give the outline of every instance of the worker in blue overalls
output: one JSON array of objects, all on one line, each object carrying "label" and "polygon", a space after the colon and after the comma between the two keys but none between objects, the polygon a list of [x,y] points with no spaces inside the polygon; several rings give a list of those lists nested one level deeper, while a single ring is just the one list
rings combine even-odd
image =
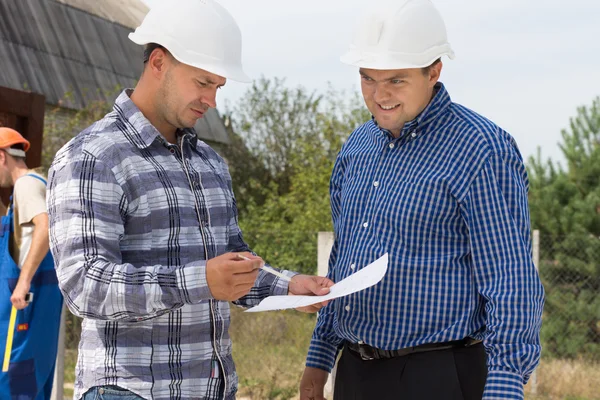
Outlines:
[{"label": "worker in blue overalls", "polygon": [[[7,215],[1,218],[0,241],[0,353],[3,357],[3,371],[6,362],[7,371],[0,372],[0,399],[23,400],[35,400],[50,399],[52,388],[57,349],[62,299],[59,289],[52,256],[49,251],[48,218],[45,199],[46,183],[44,177],[29,169],[25,162],[25,153],[31,144],[13,129],[0,127],[0,187],[7,188],[14,187]],[[11,310],[16,309],[16,321],[13,328],[9,330]]]}]

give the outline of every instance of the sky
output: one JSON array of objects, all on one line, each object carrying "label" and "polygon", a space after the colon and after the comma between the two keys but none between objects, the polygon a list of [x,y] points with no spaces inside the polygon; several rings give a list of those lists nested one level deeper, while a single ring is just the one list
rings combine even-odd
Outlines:
[{"label": "sky", "polygon": [[[600,91],[600,1],[594,0],[482,0],[433,0],[445,20],[449,40],[456,54],[455,60],[445,59],[441,79],[453,100],[489,118],[514,136],[525,159],[536,154],[539,145],[543,158],[565,163],[558,144],[561,140],[561,130],[569,127],[569,118],[575,116],[579,106],[590,106]],[[340,63],[339,59],[352,40],[353,30],[359,18],[373,8],[393,4],[391,0],[218,0],[237,20],[242,32],[244,69],[253,79],[281,77],[289,87],[303,86],[309,90],[325,91],[330,83],[333,88],[358,92],[360,83],[357,68]],[[234,105],[248,88],[248,84],[229,82],[217,96],[218,108]],[[170,1],[175,6],[177,0],[142,0],[151,7],[160,1]]]}]

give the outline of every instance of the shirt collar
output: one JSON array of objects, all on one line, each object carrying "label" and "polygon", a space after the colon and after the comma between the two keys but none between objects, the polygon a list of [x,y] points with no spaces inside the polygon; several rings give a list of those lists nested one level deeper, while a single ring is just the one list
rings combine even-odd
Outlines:
[{"label": "shirt collar", "polygon": [[[434,87],[435,94],[432,99],[423,111],[414,119],[405,123],[400,136],[401,138],[409,132],[413,132],[417,130],[422,130],[429,124],[437,119],[448,109],[451,104],[451,98],[442,82],[438,82]],[[387,133],[387,130],[380,129],[373,115],[372,118],[373,125],[381,132],[382,131]]]},{"label": "shirt collar", "polygon": [[[115,99],[114,109],[119,115],[127,121],[130,127],[133,127],[134,144],[140,149],[144,149],[152,145],[155,141],[166,145],[170,145],[166,140],[142,113],[130,98],[130,96],[133,92],[133,89],[126,89]],[[177,130],[178,139],[184,138],[190,141],[190,145],[195,148],[198,140],[195,130],[191,128]]]}]

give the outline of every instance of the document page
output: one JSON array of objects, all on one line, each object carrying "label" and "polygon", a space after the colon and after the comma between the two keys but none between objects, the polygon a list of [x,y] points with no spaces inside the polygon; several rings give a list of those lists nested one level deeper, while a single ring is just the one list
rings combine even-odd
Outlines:
[{"label": "document page", "polygon": [[292,295],[280,296],[270,296],[263,300],[259,305],[249,309],[245,312],[256,312],[288,309],[302,307],[341,297],[363,290],[380,282],[387,272],[388,262],[388,253],[387,253],[364,268],[332,286],[329,294],[322,296],[296,296]]}]

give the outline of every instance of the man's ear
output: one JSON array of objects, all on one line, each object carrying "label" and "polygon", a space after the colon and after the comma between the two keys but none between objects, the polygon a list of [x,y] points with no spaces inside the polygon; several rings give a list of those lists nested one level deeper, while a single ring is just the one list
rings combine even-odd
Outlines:
[{"label": "man's ear", "polygon": [[440,77],[443,64],[440,60],[429,68],[429,83],[430,87],[433,87],[438,81]]},{"label": "man's ear", "polygon": [[164,48],[156,48],[149,57],[146,68],[151,71],[152,75],[158,78],[163,76],[167,66],[169,56]]}]

